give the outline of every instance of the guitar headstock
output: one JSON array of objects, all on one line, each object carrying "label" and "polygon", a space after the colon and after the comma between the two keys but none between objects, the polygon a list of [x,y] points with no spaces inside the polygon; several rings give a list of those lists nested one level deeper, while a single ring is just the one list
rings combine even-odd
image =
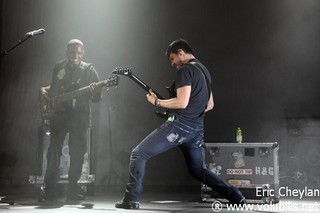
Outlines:
[{"label": "guitar headstock", "polygon": [[103,86],[111,87],[112,86],[117,86],[119,83],[119,77],[116,75],[110,75],[112,76],[108,76],[110,77],[105,80],[101,82],[103,82]]},{"label": "guitar headstock", "polygon": [[123,75],[128,76],[132,75],[131,68],[129,67],[119,67],[115,68],[112,72],[112,74]]}]

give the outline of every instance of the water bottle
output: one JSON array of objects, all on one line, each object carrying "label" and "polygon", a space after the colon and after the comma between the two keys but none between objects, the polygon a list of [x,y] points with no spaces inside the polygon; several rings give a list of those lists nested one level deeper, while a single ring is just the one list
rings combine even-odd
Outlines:
[{"label": "water bottle", "polygon": [[242,131],[239,126],[236,131],[236,142],[238,143],[242,143]]}]

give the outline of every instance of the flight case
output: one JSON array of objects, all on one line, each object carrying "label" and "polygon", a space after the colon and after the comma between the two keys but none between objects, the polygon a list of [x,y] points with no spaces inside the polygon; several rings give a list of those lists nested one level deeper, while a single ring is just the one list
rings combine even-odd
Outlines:
[{"label": "flight case", "polygon": [[[203,166],[213,172],[221,178],[236,187],[238,187],[249,202],[256,203],[275,203],[279,202],[279,166],[278,151],[279,147],[277,142],[263,143],[212,143],[206,142],[203,151],[203,157],[204,161]],[[201,198],[203,202],[212,202],[222,197],[218,193],[202,183],[201,188]]]}]

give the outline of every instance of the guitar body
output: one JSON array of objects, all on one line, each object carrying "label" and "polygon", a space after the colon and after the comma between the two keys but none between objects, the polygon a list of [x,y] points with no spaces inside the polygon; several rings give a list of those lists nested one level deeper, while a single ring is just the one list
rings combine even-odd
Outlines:
[{"label": "guitar body", "polygon": [[[77,84],[72,84],[66,89],[59,93],[53,93],[50,91],[49,90],[48,97],[50,98],[46,99],[40,99],[40,110],[42,117],[44,117],[49,118],[52,113],[55,112],[62,112],[69,108],[69,110],[72,106],[72,100],[70,100],[54,105],[52,100],[54,99],[52,98],[58,97],[61,95],[63,95],[69,92],[75,91],[75,90],[79,89],[79,85]],[[40,90],[40,94],[41,96],[41,92]]]}]

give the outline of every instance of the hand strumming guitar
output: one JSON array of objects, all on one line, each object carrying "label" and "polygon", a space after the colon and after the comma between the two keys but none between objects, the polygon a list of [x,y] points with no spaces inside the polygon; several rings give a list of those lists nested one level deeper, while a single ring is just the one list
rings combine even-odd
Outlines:
[{"label": "hand strumming guitar", "polygon": [[49,88],[50,90],[50,86],[45,86],[47,87],[40,87],[40,96],[41,100],[45,101],[45,102],[49,99],[48,92]]}]

